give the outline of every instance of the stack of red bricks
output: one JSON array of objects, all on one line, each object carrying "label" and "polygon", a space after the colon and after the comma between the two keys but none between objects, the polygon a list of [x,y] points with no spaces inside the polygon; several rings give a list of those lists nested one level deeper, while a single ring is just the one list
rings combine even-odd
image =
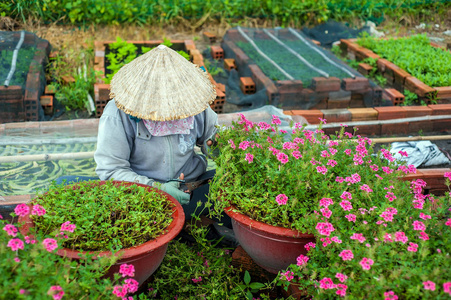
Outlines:
[{"label": "stack of red bricks", "polygon": [[[403,122],[388,124],[362,125],[358,126],[358,134],[371,136],[372,135],[413,134],[411,133],[426,132],[449,131],[451,127],[451,104],[436,104],[425,106],[389,106],[369,108],[357,108],[320,110],[316,109],[308,110],[285,110],[284,114],[289,115],[303,116],[310,124],[319,124],[321,119],[326,119],[327,123],[347,124],[348,122],[386,120],[401,119],[428,116],[450,115],[450,118],[444,119]],[[340,126],[332,128],[326,128],[325,131],[328,134],[334,133],[339,130]],[[353,131],[353,127],[347,127],[347,131]]]}]

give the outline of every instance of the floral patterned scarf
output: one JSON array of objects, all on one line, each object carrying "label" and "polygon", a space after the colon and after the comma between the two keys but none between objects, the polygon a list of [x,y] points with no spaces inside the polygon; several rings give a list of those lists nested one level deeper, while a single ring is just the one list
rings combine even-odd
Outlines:
[{"label": "floral patterned scarf", "polygon": [[144,124],[152,136],[164,136],[178,134],[189,134],[190,130],[194,128],[194,116],[192,116],[187,118],[178,120],[165,121],[161,121],[143,120]]}]

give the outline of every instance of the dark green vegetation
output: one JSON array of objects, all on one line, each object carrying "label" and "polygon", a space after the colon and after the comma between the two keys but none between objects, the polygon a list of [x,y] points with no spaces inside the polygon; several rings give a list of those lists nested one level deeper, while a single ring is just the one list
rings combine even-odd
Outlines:
[{"label": "dark green vegetation", "polygon": [[375,21],[379,23],[387,16],[399,18],[408,15],[420,15],[424,17],[436,13],[443,13],[451,4],[446,0],[306,0],[302,1],[290,0],[247,1],[241,0],[224,1],[220,0],[162,0],[158,1],[148,0],[132,0],[128,1],[118,0],[105,1],[101,0],[63,0],[59,1],[41,0],[0,0],[0,9],[1,15],[16,17],[25,20],[31,16],[47,23],[57,22],[67,24],[87,25],[92,24],[174,24],[187,22],[198,25],[210,20],[223,20],[229,22],[239,21],[248,18],[271,20],[281,25],[299,26],[305,23],[320,23],[332,18],[339,20],[346,20],[357,18]]}]

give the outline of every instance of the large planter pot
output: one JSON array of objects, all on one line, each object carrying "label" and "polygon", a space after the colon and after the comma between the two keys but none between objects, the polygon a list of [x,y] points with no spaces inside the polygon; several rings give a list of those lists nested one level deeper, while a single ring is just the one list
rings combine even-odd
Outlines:
[{"label": "large planter pot", "polygon": [[[112,181],[118,185],[127,185],[125,186],[136,185],[141,186],[149,190],[155,190],[160,193],[166,195],[169,201],[173,203],[175,207],[172,214],[173,222],[166,228],[165,233],[154,239],[137,246],[123,249],[116,253],[120,258],[108,271],[105,277],[114,278],[114,273],[118,273],[121,264],[132,264],[135,269],[135,275],[133,278],[138,281],[140,285],[146,281],[156,270],[160,265],[165,255],[169,242],[179,234],[184,225],[185,217],[183,209],[177,200],[165,192],[158,190],[146,185],[136,183],[117,181]],[[61,248],[56,252],[58,255],[67,257],[73,259],[80,259],[79,254],[88,252],[83,251],[78,251],[65,248]],[[27,216],[19,218],[19,222],[24,224],[20,230],[22,234],[26,235],[31,227],[34,227],[34,222]],[[101,252],[92,252],[98,257],[112,255],[111,251],[103,251]],[[103,180],[98,184],[105,184]]]},{"label": "large planter pot", "polygon": [[296,258],[301,254],[307,255],[307,252],[304,246],[310,242],[316,242],[313,234],[305,234],[298,231],[266,224],[252,219],[236,211],[235,207],[231,206],[225,209],[225,213],[231,217],[233,229],[236,237],[242,247],[257,264],[269,272],[276,274],[280,271],[285,269],[291,264],[296,263]]}]

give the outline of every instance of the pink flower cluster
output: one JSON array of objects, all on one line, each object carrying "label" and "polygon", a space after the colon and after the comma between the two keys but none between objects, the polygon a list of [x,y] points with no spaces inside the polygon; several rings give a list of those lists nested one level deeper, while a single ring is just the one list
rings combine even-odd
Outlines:
[{"label": "pink flower cluster", "polygon": [[364,257],[359,263],[365,271],[366,270],[370,270],[372,264],[373,266],[374,262],[372,259],[371,259]]},{"label": "pink flower cluster", "polygon": [[301,254],[297,258],[297,265],[299,266],[306,265],[309,259],[309,257]]},{"label": "pink flower cluster", "polygon": [[[132,297],[124,298],[126,297],[128,293],[134,293],[138,290],[139,284],[139,282],[132,278],[128,278],[123,281],[126,282],[122,285],[118,285],[114,286],[112,293],[118,297],[124,299],[128,299],[132,298],[133,299]],[[133,265],[131,264],[122,264],[119,269],[119,273],[124,277],[133,277],[134,275],[135,270]]]},{"label": "pink flower cluster", "polygon": [[288,197],[284,194],[280,194],[276,196],[276,201],[278,204],[279,205],[286,205],[288,200]]},{"label": "pink flower cluster", "polygon": [[70,232],[74,232],[75,228],[76,230],[76,226],[75,224],[71,224],[70,221],[66,221],[68,222],[64,222],[61,226],[61,230],[62,232],[66,231]]},{"label": "pink flower cluster", "polygon": [[[319,281],[320,285],[318,286],[322,289],[337,289],[336,294],[342,297],[343,297],[346,295],[347,285],[343,284],[334,284],[331,278],[325,277]],[[344,276],[346,275],[340,274]]]},{"label": "pink flower cluster", "polygon": [[290,282],[290,281],[294,279],[294,273],[292,271],[288,270],[285,272],[281,273],[281,275],[280,279],[284,279]]},{"label": "pink flower cluster", "polygon": [[309,250],[316,247],[316,244],[312,242],[307,243],[304,247],[307,251],[311,251]]},{"label": "pink flower cluster", "polygon": [[12,224],[8,224],[3,227],[3,231],[4,229],[8,235],[13,237],[17,236],[18,229],[13,225]]},{"label": "pink flower cluster", "polygon": [[62,288],[61,286],[51,286],[48,292],[46,293],[51,296],[52,296],[54,300],[61,300],[65,293]]},{"label": "pink flower cluster", "polygon": [[202,277],[200,276],[197,278],[192,278],[192,281],[195,283],[201,282],[202,281]]},{"label": "pink flower cluster", "polygon": [[333,202],[331,198],[322,198],[319,202],[320,206],[327,208],[330,207],[328,206],[333,204]]},{"label": "pink flower cluster", "polygon": [[317,222],[316,228],[321,235],[329,236],[331,232],[332,232],[335,230],[332,224],[328,222],[319,222],[318,224]]},{"label": "pink flower cluster", "polygon": [[134,265],[130,264],[121,264],[120,267],[119,272],[122,276],[123,277],[133,277],[134,275],[135,270]]},{"label": "pink flower cluster", "polygon": [[354,257],[352,250],[343,250],[339,255],[342,259],[344,261],[352,260]]},{"label": "pink flower cluster", "polygon": [[57,248],[58,248],[58,245],[56,240],[51,238],[45,238],[42,243],[48,252],[51,252]]},{"label": "pink flower cluster", "polygon": [[364,234],[359,233],[355,233],[349,238],[353,240],[357,240],[361,243],[362,243],[367,240],[366,239],[363,235]]}]

